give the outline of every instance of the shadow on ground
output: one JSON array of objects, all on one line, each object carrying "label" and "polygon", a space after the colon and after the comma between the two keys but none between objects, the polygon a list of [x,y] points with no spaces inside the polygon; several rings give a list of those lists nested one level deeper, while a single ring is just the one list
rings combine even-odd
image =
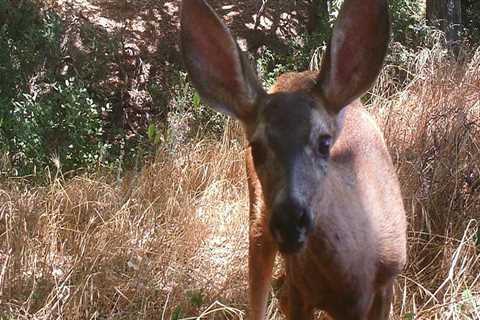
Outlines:
[{"label": "shadow on ground", "polygon": [[[145,128],[152,117],[161,122],[166,114],[174,83],[178,81],[178,71],[183,69],[178,47],[179,13],[180,1],[120,1],[78,0],[71,2],[57,1],[55,9],[61,13],[66,22],[81,25],[89,25],[94,33],[104,38],[117,39],[122,45],[107,63],[111,68],[102,78],[111,85],[115,105],[111,117],[113,123],[128,128],[134,133]],[[276,54],[288,55],[288,40],[302,32],[310,3],[304,2],[268,1],[262,9],[262,1],[249,0],[237,1],[224,1],[214,0],[209,2],[218,14],[222,16],[235,35],[239,38],[242,47],[254,55],[259,54],[261,47],[266,46]],[[76,42],[80,50],[85,51],[87,42]]]}]

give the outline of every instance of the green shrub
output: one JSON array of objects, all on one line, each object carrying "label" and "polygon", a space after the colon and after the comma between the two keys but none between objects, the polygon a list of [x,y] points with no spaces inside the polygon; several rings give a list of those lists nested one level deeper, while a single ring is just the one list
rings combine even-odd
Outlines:
[{"label": "green shrub", "polygon": [[[257,68],[259,75],[263,81],[264,85],[269,86],[273,83],[278,75],[287,71],[302,71],[311,68],[318,68],[321,61],[321,56],[326,48],[332,29],[339,13],[343,0],[334,0],[329,2],[328,23],[322,24],[322,28],[318,28],[311,34],[305,33],[289,40],[288,46],[292,51],[285,55],[276,54],[268,49],[264,49],[257,60]],[[424,4],[417,0],[391,0],[390,6],[392,25],[392,53],[389,57],[387,62],[395,64],[402,65],[410,61],[414,56],[419,47],[424,46],[431,46],[431,28],[425,25],[424,10]]]},{"label": "green shrub", "polygon": [[79,76],[62,72],[64,60],[69,54],[65,39],[63,21],[53,10],[44,10],[34,1],[13,2],[0,0],[0,41],[0,162],[0,175],[43,175],[45,167],[60,166],[64,172],[74,169],[86,167],[101,160],[101,154],[107,152],[110,147],[105,141],[104,130],[105,124],[99,111],[105,111],[109,104],[98,99],[94,93],[88,90],[88,84]]},{"label": "green shrub", "polygon": [[480,44],[480,2],[473,0],[462,0],[462,17],[466,31],[467,36],[473,43]]},{"label": "green shrub", "polygon": [[179,145],[184,143],[190,139],[201,136],[202,137],[212,136],[217,138],[221,136],[224,130],[227,117],[220,113],[201,103],[201,100],[198,94],[187,79],[187,74],[179,71],[176,75],[177,79],[173,90],[174,94],[169,106],[169,111],[167,117],[166,128],[162,142],[166,144],[171,151],[175,151]]},{"label": "green shrub", "polygon": [[425,20],[425,5],[417,0],[393,0],[388,3],[390,3],[390,7],[392,27],[392,41],[400,43],[403,47],[410,48],[416,48],[424,45],[428,41],[429,29],[426,25]]},{"label": "green shrub", "polygon": [[0,119],[2,126],[1,136],[6,140],[4,146],[15,169],[12,173],[16,175],[25,175],[53,164],[51,159],[55,159],[57,166],[61,165],[64,170],[69,170],[87,166],[98,161],[99,152],[102,146],[103,122],[97,110],[97,106],[90,97],[80,81],[76,81],[72,78],[63,83],[43,84],[40,90],[44,91],[33,95],[24,93],[19,97],[11,101],[10,105],[1,108]]}]

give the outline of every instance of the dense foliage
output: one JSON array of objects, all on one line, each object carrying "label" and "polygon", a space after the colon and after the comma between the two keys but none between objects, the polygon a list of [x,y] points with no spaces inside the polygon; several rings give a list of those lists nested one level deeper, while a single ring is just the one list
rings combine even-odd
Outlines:
[{"label": "dense foliage", "polygon": [[18,175],[28,175],[42,170],[48,166],[61,166],[66,170],[89,166],[99,160],[100,152],[105,146],[102,138],[105,123],[101,116],[102,105],[88,89],[88,84],[76,75],[63,71],[66,46],[62,43],[64,30],[61,18],[52,10],[43,11],[36,5],[30,1],[20,2],[0,1],[0,20],[5,21],[0,28],[0,151],[4,154],[3,173]]},{"label": "dense foliage", "polygon": [[465,29],[465,33],[466,37],[470,39],[472,42],[477,44],[480,43],[480,1],[474,0],[462,0],[462,16],[463,22]]},{"label": "dense foliage", "polygon": [[[160,144],[168,144],[173,148],[190,137],[206,133],[217,135],[221,134],[225,118],[205,108],[179,68],[172,66],[175,71],[166,83],[155,84],[155,79],[149,81],[143,97],[152,106],[166,111],[162,118],[126,119],[125,114],[129,112],[137,113],[126,100],[128,96],[126,85],[123,81],[109,81],[124,70],[124,78],[132,78],[125,66],[112,73],[111,65],[118,62],[121,50],[126,45],[104,30],[96,28],[87,22],[76,21],[74,25],[66,23],[57,10],[47,9],[42,1],[18,1],[0,0],[0,175],[42,175],[46,167],[61,168],[63,172],[80,168],[91,168],[97,165],[112,165],[118,168],[127,165],[147,152],[153,151]],[[302,70],[319,64],[342,0],[328,1],[327,14],[322,14],[318,22],[322,27],[285,40],[290,51],[280,53],[262,46],[256,53],[258,71],[266,85],[270,85],[278,74],[290,70]],[[412,59],[420,48],[431,45],[432,31],[425,23],[423,2],[418,0],[391,0],[393,45],[387,63],[400,66]],[[463,0],[465,32],[465,38],[474,43],[480,41],[480,6],[478,2]],[[82,43],[83,51],[73,44],[74,40],[67,36],[75,32]],[[153,66],[165,63],[159,59],[141,62]],[[125,124],[128,120],[133,128],[125,131]],[[163,92],[169,92],[167,100]],[[407,75],[392,75],[401,78]]]}]

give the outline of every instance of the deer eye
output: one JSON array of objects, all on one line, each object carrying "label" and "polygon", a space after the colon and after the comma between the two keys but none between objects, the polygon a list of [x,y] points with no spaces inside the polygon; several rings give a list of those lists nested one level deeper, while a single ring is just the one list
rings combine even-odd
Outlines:
[{"label": "deer eye", "polygon": [[260,142],[256,141],[257,142],[253,142],[250,144],[252,156],[255,166],[259,166],[264,163],[266,159],[267,153],[265,146]]},{"label": "deer eye", "polygon": [[332,139],[330,135],[326,134],[324,135],[320,135],[318,142],[318,151],[321,156],[325,158],[328,158],[329,156]]}]

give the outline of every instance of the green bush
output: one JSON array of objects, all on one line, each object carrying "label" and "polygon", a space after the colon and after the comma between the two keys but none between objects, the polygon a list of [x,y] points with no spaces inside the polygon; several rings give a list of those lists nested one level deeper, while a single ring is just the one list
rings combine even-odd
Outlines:
[{"label": "green bush", "polygon": [[388,3],[390,3],[390,7],[392,27],[392,41],[400,43],[403,47],[410,48],[416,48],[424,45],[428,41],[429,29],[426,25],[425,20],[425,11],[424,4],[417,0],[393,0]]},{"label": "green bush", "polygon": [[193,138],[201,136],[202,137],[212,136],[217,138],[221,136],[224,130],[227,117],[202,104],[200,97],[196,91],[191,85],[187,78],[187,74],[183,72],[178,72],[175,76],[177,78],[173,96],[170,102],[166,125],[167,127],[164,133],[163,143],[167,144],[171,151],[175,151],[178,146]]},{"label": "green bush", "polygon": [[83,87],[81,82],[72,78],[63,83],[43,84],[39,91],[32,95],[24,93],[5,106],[1,106],[0,116],[2,145],[11,160],[15,175],[26,175],[53,164],[57,166],[61,165],[64,170],[69,170],[87,166],[98,161],[99,155],[98,151],[102,146],[103,123],[98,111],[98,107],[89,96],[87,90]]},{"label": "green bush", "polygon": [[466,31],[466,34],[472,43],[476,43],[478,45],[480,42],[480,1],[472,0],[462,0],[462,17]]},{"label": "green bush", "polygon": [[81,79],[61,72],[63,60],[67,55],[64,39],[64,28],[61,18],[52,10],[41,10],[38,4],[31,1],[13,2],[0,0],[0,40],[0,162],[0,175],[26,175],[35,174],[42,176],[46,166],[60,166],[64,172],[93,164],[100,160],[101,153],[107,151],[109,145],[104,142],[104,122],[100,114],[102,104],[94,100],[94,95],[88,90],[87,83]]},{"label": "green bush", "polygon": [[[265,85],[268,86],[273,83],[278,75],[286,71],[302,71],[306,69],[318,67],[321,60],[321,56],[326,48],[332,29],[337,18],[343,1],[341,0],[334,0],[329,3],[329,8],[328,17],[326,23],[322,23],[322,27],[317,29],[311,34],[306,33],[302,34],[295,38],[289,40],[288,46],[292,50],[286,55],[282,55],[276,54],[268,49],[264,49],[257,60],[257,70]],[[405,63],[415,56],[415,51],[422,46],[430,46],[429,42],[431,34],[431,28],[425,25],[424,10],[424,4],[417,0],[390,0],[390,8],[392,24],[392,41],[395,45],[392,48],[392,54],[387,62],[401,65]]]}]

